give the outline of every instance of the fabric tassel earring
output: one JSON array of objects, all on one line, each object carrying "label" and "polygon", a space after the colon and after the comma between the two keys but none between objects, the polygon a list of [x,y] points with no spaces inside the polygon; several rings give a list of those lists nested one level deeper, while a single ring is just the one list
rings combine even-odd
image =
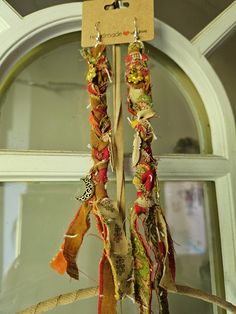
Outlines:
[{"label": "fabric tassel earring", "polygon": [[111,80],[111,68],[106,55],[106,48],[101,42],[101,35],[99,29],[99,22],[95,26],[98,33],[95,47],[88,49],[83,49],[81,53],[87,62],[88,66],[87,81],[87,89],[90,97],[91,111],[89,118],[91,126],[90,136],[92,149],[92,156],[94,164],[88,175],[84,180],[86,187],[86,191],[78,198],[82,203],[65,236],[65,239],[58,254],[51,262],[51,266],[57,271],[62,274],[67,272],[71,278],[79,279],[79,271],[76,262],[76,257],[84,237],[90,226],[89,219],[90,212],[92,212],[96,220],[99,233],[103,240],[104,246],[103,255],[100,264],[100,275],[98,313],[105,314],[116,314],[116,302],[124,297],[133,293],[133,283],[132,279],[133,267],[132,249],[130,241],[126,239],[122,218],[116,205],[108,196],[106,188],[108,166],[111,159],[111,122],[107,112],[107,100],[106,93],[109,81]]},{"label": "fabric tassel earring", "polygon": [[150,74],[147,62],[148,58],[144,51],[144,44],[140,41],[135,19],[134,41],[128,47],[128,54],[125,59],[126,69],[126,81],[128,89],[128,97],[127,102],[128,110],[132,116],[130,123],[135,132],[134,136],[133,147],[132,162],[135,169],[135,173],[133,181],[137,191],[137,197],[131,210],[131,237],[134,261],[134,281],[135,299],[140,307],[140,313],[144,314],[148,314],[152,313],[151,307],[152,299],[152,289],[156,292],[158,301],[160,314],[169,314],[167,295],[167,288],[175,289],[175,264],[173,242],[162,210],[160,204],[157,171],[157,160],[153,157],[151,144],[155,136],[150,121],[150,119],[156,115],[153,107],[151,89]]}]

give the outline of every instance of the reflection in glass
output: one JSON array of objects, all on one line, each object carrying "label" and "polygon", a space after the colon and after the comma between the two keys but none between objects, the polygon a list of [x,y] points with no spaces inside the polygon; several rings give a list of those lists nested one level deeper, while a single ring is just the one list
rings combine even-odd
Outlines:
[{"label": "reflection in glass", "polygon": [[184,255],[205,254],[206,250],[206,241],[205,219],[204,214],[205,210],[204,206],[203,189],[203,184],[198,182],[169,182],[164,184],[165,206],[167,209],[166,215],[170,225],[170,228],[174,230],[176,244],[175,248],[177,255]]},{"label": "reflection in glass", "polygon": [[[167,221],[169,225],[173,240],[175,244],[177,271],[177,282],[186,285],[201,289],[201,290],[211,292],[210,252],[211,246],[207,235],[211,234],[212,230],[207,230],[206,217],[208,209],[207,196],[204,192],[204,183],[198,182],[165,182],[162,189],[163,193],[163,199]],[[174,313],[201,313],[208,314],[213,313],[213,309],[211,305],[191,299],[183,297],[179,298],[174,295],[171,298],[171,304],[174,309]]]},{"label": "reflection in glass", "polygon": [[[0,213],[4,218],[0,229],[3,246],[1,250],[3,254],[3,261],[0,265],[1,275],[0,314],[11,314],[38,302],[54,296],[81,288],[96,286],[98,282],[98,266],[102,251],[102,242],[99,238],[93,218],[91,217],[92,226],[86,235],[78,257],[78,263],[80,271],[80,278],[78,282],[70,279],[66,276],[59,276],[49,267],[49,262],[56,252],[61,242],[68,225],[77,210],[79,204],[75,199],[76,194],[83,189],[80,184],[76,183],[9,183],[0,185]],[[161,185],[163,203],[167,220],[169,224],[175,244],[177,267],[177,283],[191,286],[211,292],[211,280],[209,256],[211,249],[210,236],[212,231],[206,223],[206,216],[208,212],[208,197],[204,192],[204,184],[199,182],[166,182]],[[197,314],[201,313],[212,314],[212,307],[205,303],[184,297],[170,295],[170,305],[173,313],[178,314],[188,313]],[[94,298],[56,309],[51,313],[96,313],[96,297]],[[132,183],[126,183],[127,217],[135,195],[135,191]],[[131,301],[127,300],[123,305],[123,314],[137,314],[136,308]],[[115,198],[115,183],[109,183],[110,197]]]},{"label": "reflection in glass", "polygon": [[[89,110],[88,106],[89,102],[85,81],[87,65],[80,55],[78,50],[81,48],[77,38],[70,35],[72,39],[68,42],[61,41],[61,45],[40,56],[24,69],[16,78],[0,101],[0,149],[31,150],[76,151],[90,153],[88,146],[90,141],[89,134],[90,126],[88,122]],[[186,97],[183,91],[184,87],[172,77],[177,65],[165,57],[163,62],[159,63],[161,52],[147,46],[150,51],[150,65],[152,77],[154,107],[158,117],[151,120],[158,139],[153,145],[155,154],[173,153],[176,142],[182,138],[189,137],[199,141],[197,127],[193,117],[188,100],[190,96]],[[126,106],[127,89],[124,82],[124,72],[122,78],[122,90],[125,136],[124,144],[126,153],[131,153],[132,149],[133,131],[127,120],[128,114]],[[110,86],[108,93],[110,115],[112,113],[112,87]],[[123,58],[127,52],[127,46],[122,46]],[[111,59],[111,49],[107,50]]]},{"label": "reflection in glass", "polygon": [[236,92],[235,94],[236,78],[235,74],[236,62],[235,54],[236,48],[236,27],[231,32],[216,48],[208,57],[209,61],[215,70],[222,82],[229,98],[231,104],[235,119],[236,121]]}]

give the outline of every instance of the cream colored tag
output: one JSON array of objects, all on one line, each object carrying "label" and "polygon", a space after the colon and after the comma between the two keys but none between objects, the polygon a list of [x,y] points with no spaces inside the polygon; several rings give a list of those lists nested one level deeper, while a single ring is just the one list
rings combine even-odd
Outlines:
[{"label": "cream colored tag", "polygon": [[134,38],[134,33],[135,25],[134,20],[137,20],[136,24],[139,32],[139,36],[141,41],[152,40],[154,37],[154,0],[124,0],[119,2],[123,4],[122,8],[105,10],[105,8],[111,8],[114,1],[112,0],[95,0],[91,1],[84,1],[83,4],[82,33],[82,47],[90,47],[95,45],[97,33],[95,26],[97,24],[102,36],[102,42],[107,45],[127,43],[132,42]]}]

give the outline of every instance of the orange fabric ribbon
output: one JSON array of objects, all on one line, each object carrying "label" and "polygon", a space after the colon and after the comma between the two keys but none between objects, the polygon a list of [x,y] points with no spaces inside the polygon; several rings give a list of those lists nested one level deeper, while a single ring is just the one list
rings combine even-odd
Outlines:
[{"label": "orange fabric ribbon", "polygon": [[79,209],[75,217],[71,223],[66,233],[64,241],[58,253],[54,259],[50,263],[53,269],[57,271],[59,274],[63,274],[67,272],[69,276],[75,279],[79,279],[79,273],[78,268],[76,264],[76,257],[79,249],[82,243],[84,235],[88,230],[90,226],[89,219],[89,215],[91,208],[86,201],[84,202]]}]

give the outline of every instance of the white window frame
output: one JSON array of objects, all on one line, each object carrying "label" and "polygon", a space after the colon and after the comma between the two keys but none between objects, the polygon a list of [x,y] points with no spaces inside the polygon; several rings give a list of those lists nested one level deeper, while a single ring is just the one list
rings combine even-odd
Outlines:
[{"label": "white window frame", "polygon": [[[205,56],[236,24],[236,1],[213,21],[190,42],[176,31],[161,21],[155,20],[156,37],[150,44],[159,49],[173,60],[188,76],[196,88],[204,104],[210,126],[212,137],[213,155],[173,156],[160,156],[159,176],[161,180],[184,180],[215,181],[220,230],[226,298],[236,304],[236,217],[235,212],[236,194],[232,191],[236,191],[236,136],[234,119],[229,100],[221,83]],[[50,39],[71,32],[81,30],[82,8],[82,3],[72,3],[51,7],[21,18],[6,2],[0,1],[0,82],[4,80],[13,65],[23,56],[33,48]],[[65,181],[76,181],[87,173],[91,165],[91,159],[89,155],[69,153],[0,151],[0,182]],[[128,181],[131,177],[131,171],[127,165]],[[126,157],[126,165],[130,164]]]}]

